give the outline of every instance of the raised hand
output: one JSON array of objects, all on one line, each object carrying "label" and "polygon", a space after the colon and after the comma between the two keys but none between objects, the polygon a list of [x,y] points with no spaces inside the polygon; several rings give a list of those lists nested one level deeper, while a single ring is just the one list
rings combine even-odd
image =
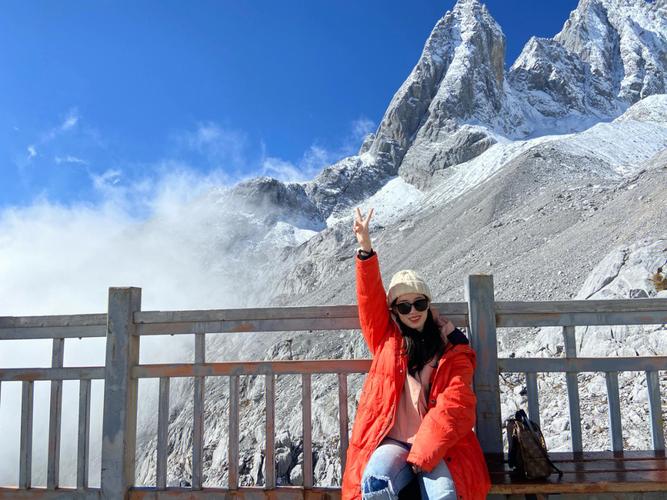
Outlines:
[{"label": "raised hand", "polygon": [[430,307],[434,321],[440,330],[442,334],[447,335],[454,331],[455,325],[445,316],[440,314],[437,310],[435,306],[431,305]]},{"label": "raised hand", "polygon": [[369,224],[374,211],[372,207],[365,219],[363,218],[360,210],[357,206],[353,227],[353,231],[362,250],[368,252],[372,249],[371,240],[369,234]]}]

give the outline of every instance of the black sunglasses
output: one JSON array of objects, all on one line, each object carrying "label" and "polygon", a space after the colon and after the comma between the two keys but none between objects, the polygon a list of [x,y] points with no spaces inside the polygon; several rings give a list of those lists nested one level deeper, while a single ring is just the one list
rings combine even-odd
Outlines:
[{"label": "black sunglasses", "polygon": [[429,306],[429,301],[426,297],[421,299],[418,299],[412,303],[408,302],[404,302],[396,303],[395,306],[397,310],[400,314],[406,315],[410,313],[413,305],[417,312],[422,312],[426,310]]}]

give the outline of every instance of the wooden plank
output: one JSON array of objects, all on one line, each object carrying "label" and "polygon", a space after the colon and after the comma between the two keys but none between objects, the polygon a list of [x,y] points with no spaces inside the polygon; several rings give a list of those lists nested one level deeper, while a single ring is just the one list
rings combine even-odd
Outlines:
[{"label": "wooden plank", "polygon": [[59,315],[25,316],[16,317],[10,316],[0,316],[0,332],[7,329],[34,328],[45,328],[49,329],[54,328],[63,327],[67,328],[72,327],[80,327],[101,326],[106,327],[107,317],[107,313],[99,313],[95,314]]},{"label": "wooden plank", "polygon": [[266,396],[265,400],[266,408],[266,422],[265,467],[265,488],[270,489],[275,488],[275,461],[274,454],[275,432],[275,377],[272,373],[265,375],[265,384]]},{"label": "wooden plank", "polygon": [[[358,318],[358,308],[357,304],[346,305],[307,306],[287,307],[249,308],[206,310],[167,311],[144,311],[138,312],[133,316],[136,324],[163,323],[194,322],[203,323],[225,321],[244,321],[282,319],[352,318]],[[434,304],[440,312],[449,316],[465,316],[469,313],[466,302],[452,302],[444,303],[436,302]],[[205,327],[203,331],[210,332]]]},{"label": "wooden plank", "polygon": [[[194,377],[194,384],[193,419],[193,450],[192,473],[192,488],[196,490],[202,488],[203,459],[202,461],[203,451],[204,406],[205,390],[205,377]],[[200,364],[205,362],[205,333],[195,333],[195,364]]]},{"label": "wooden plank", "polygon": [[229,411],[229,451],[228,462],[229,466],[228,483],[228,488],[235,491],[238,487],[239,461],[239,376],[233,375],[229,377],[229,396],[230,400]]},{"label": "wooden plank", "polygon": [[303,486],[307,489],[312,488],[313,484],[313,469],[312,430],[312,414],[311,391],[311,374],[305,372],[302,376],[302,407],[303,429],[303,451],[304,455],[303,464]]},{"label": "wooden plank", "polygon": [[245,487],[232,491],[220,488],[207,488],[201,491],[193,491],[188,488],[169,488],[163,492],[158,492],[151,488],[139,487],[131,489],[128,496],[129,500],[184,499],[192,500],[199,499],[234,500],[257,500],[261,499],[276,500],[341,500],[341,488],[325,488],[321,487],[309,489],[292,486],[282,486],[269,491],[258,487]]},{"label": "wooden plank", "polygon": [[525,372],[526,379],[528,396],[528,407],[529,419],[531,420],[541,427],[539,413],[539,404],[537,380],[537,374],[534,372]]},{"label": "wooden plank", "polygon": [[129,288],[109,288],[108,325],[106,352],[101,477],[102,494],[106,498],[123,498],[128,488],[134,484],[136,440],[137,396],[137,380],[131,376],[132,368],[139,362],[139,340],[133,320],[133,314],[141,308],[141,288],[129,287]]},{"label": "wooden plank", "polygon": [[[345,305],[341,306],[322,306],[262,308],[185,311],[144,311],[135,315],[135,321],[138,325],[139,335],[190,334],[197,325],[203,327],[206,332],[260,332],[283,331],[301,331],[359,329],[357,305]],[[465,303],[436,303],[437,308],[448,316],[456,326],[466,326],[467,307]]]},{"label": "wooden plank", "polygon": [[530,371],[547,372],[593,372],[624,371],[639,371],[662,370],[667,366],[667,356],[652,356],[650,357],[620,357],[598,358],[501,358],[497,360],[500,371],[517,373]]},{"label": "wooden plank", "polygon": [[[55,380],[51,381],[49,426],[47,470],[47,489],[54,489],[58,486],[59,474],[60,446],[61,419],[62,411],[62,381]],[[52,340],[52,368],[62,368],[63,364],[64,348],[64,339],[61,338]]]},{"label": "wooden plank", "polygon": [[339,434],[340,444],[341,476],[341,478],[345,469],[346,459],[346,455],[348,447],[348,401],[347,375],[343,373],[338,373],[339,399]]},{"label": "wooden plank", "polygon": [[325,373],[366,373],[370,367],[372,361],[364,358],[355,360],[297,360],[241,361],[214,363],[205,363],[200,365],[186,364],[160,364],[140,365],[133,368],[132,373],[133,378],[158,378],[163,376],[174,377],[216,376],[237,375],[264,375],[268,373],[280,374]]},{"label": "wooden plank", "polygon": [[506,474],[491,474],[492,486],[491,493],[498,493],[567,493],[630,492],[667,491],[667,470],[653,470],[651,471],[583,472],[577,472],[565,474],[559,479],[557,473],[541,482],[515,479]]},{"label": "wooden plank", "polygon": [[[579,392],[578,387],[578,378],[577,373],[566,373],[566,381],[568,396],[568,404],[570,429],[572,446],[573,451],[582,451],[583,448],[582,439]],[[575,330],[575,326],[565,326],[563,330],[565,352],[566,358],[577,358]]]},{"label": "wooden plank", "polygon": [[89,487],[89,477],[90,423],[91,385],[91,380],[81,380],[79,390],[79,405],[78,428],[77,474],[77,488],[81,489]]},{"label": "wooden plank", "polygon": [[22,368],[0,369],[0,381],[25,381],[48,380],[65,380],[98,379],[104,379],[104,367],[68,367],[64,368]]},{"label": "wooden plank", "polygon": [[503,451],[500,394],[497,359],[496,321],[494,300],[493,279],[491,275],[469,275],[465,283],[465,297],[469,307],[470,339],[473,348],[477,354],[477,365],[474,378],[474,388],[477,399],[477,422],[475,427],[482,449],[486,452],[498,453]]},{"label": "wooden plank", "polygon": [[657,371],[646,371],[647,388],[649,404],[649,413],[651,424],[651,434],[653,450],[664,450],[665,448],[663,424],[664,426],[664,420],[662,410],[659,379],[659,375]]},{"label": "wooden plank", "polygon": [[167,465],[168,435],[169,413],[169,401],[170,379],[166,377],[161,377],[159,381],[158,425],[157,440],[156,486],[160,490],[166,489]]},{"label": "wooden plank", "polygon": [[[617,460],[621,461],[628,460],[652,460],[666,458],[667,454],[664,450],[633,450],[613,451],[608,450],[604,451],[567,452],[549,452],[550,459],[555,462],[573,462],[571,461],[587,462],[603,460]],[[507,459],[507,452],[503,455],[505,462]]]},{"label": "wooden plank", "polygon": [[614,313],[655,312],[667,313],[667,299],[661,298],[649,298],[645,299],[586,300],[537,301],[496,301],[496,314],[504,315],[519,314],[546,314],[603,313],[616,312]]},{"label": "wooden plank", "polygon": [[618,372],[614,371],[610,371],[605,373],[607,392],[608,406],[609,429],[611,440],[611,445],[612,451],[623,451],[622,427],[621,423],[620,402],[618,382]]},{"label": "wooden plank", "polygon": [[286,331],[323,331],[360,329],[358,318],[303,318],[305,319],[281,319],[259,320],[232,320],[212,322],[186,322],[164,323],[151,323],[138,325],[138,335],[158,335],[191,334],[194,324],[203,324],[209,333],[248,333]]},{"label": "wooden plank", "polygon": [[22,328],[9,328],[0,330],[0,340],[17,340],[40,339],[67,338],[88,338],[103,337],[107,334],[105,325],[97,326],[46,327]]},{"label": "wooden plank", "polygon": [[21,421],[19,474],[19,487],[24,489],[31,488],[32,444],[33,424],[33,399],[34,386],[32,381],[24,381],[22,384]]},{"label": "wooden plank", "polygon": [[[558,462],[558,466],[564,473],[585,472],[589,471],[602,472],[630,471],[655,470],[667,470],[667,458],[662,458],[633,460],[629,459],[625,460],[611,459],[602,460]],[[490,473],[497,474],[511,474],[511,470],[508,463],[501,464],[493,464],[489,466]]]},{"label": "wooden plank", "polygon": [[592,313],[580,312],[567,314],[555,313],[497,315],[497,327],[509,328],[561,326],[593,326],[630,325],[656,325],[663,324],[667,318],[667,314],[660,312],[650,312],[622,313],[608,312]]},{"label": "wooden plank", "polygon": [[56,490],[49,490],[42,488],[32,488],[28,490],[24,490],[8,487],[0,487],[0,500],[22,500],[20,499],[32,500],[36,499],[43,500],[102,500],[102,496],[99,489],[80,490],[71,488],[59,488]]}]

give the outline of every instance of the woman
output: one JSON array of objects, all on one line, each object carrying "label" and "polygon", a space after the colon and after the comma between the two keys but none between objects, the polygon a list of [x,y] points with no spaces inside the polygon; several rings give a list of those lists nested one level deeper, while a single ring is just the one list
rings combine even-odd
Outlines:
[{"label": "woman", "polygon": [[471,387],[476,356],[464,334],[430,305],[432,297],[428,286],[414,271],[404,270],[395,274],[386,293],[383,287],[377,255],[372,248],[368,230],[373,208],[364,219],[357,207],[353,229],[360,247],[356,259],[357,298],[362,332],[373,357],[372,364],[362,390],[347,454],[342,490],[342,499],[377,498],[396,499],[400,490],[417,477],[423,499],[453,499],[484,500],[490,488],[489,474],[481,448],[474,432],[476,398]]}]

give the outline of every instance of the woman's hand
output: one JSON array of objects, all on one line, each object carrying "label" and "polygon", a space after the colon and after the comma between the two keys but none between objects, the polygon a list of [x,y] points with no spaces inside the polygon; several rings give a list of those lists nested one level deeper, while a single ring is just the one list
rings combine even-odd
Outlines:
[{"label": "woman's hand", "polygon": [[430,307],[434,320],[439,328],[442,334],[446,336],[453,332],[455,328],[454,324],[444,315],[440,315],[435,306],[431,305]]},{"label": "woman's hand", "polygon": [[360,209],[357,206],[355,218],[353,225],[353,231],[362,250],[368,252],[372,249],[371,240],[369,234],[369,222],[374,212],[374,208],[371,208],[366,218],[362,217]]}]

